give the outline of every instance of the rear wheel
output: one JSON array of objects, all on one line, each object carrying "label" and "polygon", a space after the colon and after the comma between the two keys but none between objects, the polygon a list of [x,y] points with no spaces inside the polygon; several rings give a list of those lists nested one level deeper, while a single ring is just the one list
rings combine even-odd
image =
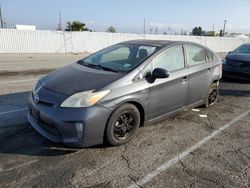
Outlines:
[{"label": "rear wheel", "polygon": [[206,108],[213,105],[218,101],[219,91],[219,84],[217,83],[212,83],[210,86],[209,91],[206,97],[206,101],[205,106]]},{"label": "rear wheel", "polygon": [[116,146],[124,144],[131,140],[134,136],[138,129],[140,124],[140,113],[136,106],[135,106],[131,104],[124,104],[115,110],[111,116],[108,122],[106,130],[106,138],[109,144],[113,146]]}]

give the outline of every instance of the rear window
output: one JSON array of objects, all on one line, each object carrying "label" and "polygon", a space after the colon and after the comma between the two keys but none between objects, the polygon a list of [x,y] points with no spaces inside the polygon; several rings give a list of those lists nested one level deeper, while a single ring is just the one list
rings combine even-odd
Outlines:
[{"label": "rear window", "polygon": [[186,45],[187,52],[188,58],[188,63],[190,66],[197,65],[203,63],[207,62],[206,61],[206,58],[205,51],[202,47],[194,45]]}]

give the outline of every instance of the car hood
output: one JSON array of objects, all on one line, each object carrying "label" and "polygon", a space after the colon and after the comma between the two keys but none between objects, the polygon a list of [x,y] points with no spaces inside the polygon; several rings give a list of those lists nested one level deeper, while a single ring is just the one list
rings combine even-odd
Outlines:
[{"label": "car hood", "polygon": [[227,55],[226,58],[228,60],[239,61],[250,62],[250,54],[243,54],[231,53]]},{"label": "car hood", "polygon": [[83,66],[77,63],[75,63],[70,65],[52,72],[40,80],[41,84],[46,88],[55,92],[67,95],[72,95],[78,92],[80,92],[90,90],[98,90],[123,76],[123,74],[94,69]]}]

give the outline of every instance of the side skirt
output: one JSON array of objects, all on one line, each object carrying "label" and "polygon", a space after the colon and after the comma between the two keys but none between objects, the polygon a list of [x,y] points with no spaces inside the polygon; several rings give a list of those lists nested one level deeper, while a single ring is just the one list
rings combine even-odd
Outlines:
[{"label": "side skirt", "polygon": [[164,120],[169,117],[171,117],[177,114],[182,111],[189,109],[193,109],[192,108],[200,106],[204,104],[204,100],[201,100],[192,104],[178,109],[167,113],[152,119],[148,120],[147,120],[144,122],[144,126],[152,125],[153,124]]}]

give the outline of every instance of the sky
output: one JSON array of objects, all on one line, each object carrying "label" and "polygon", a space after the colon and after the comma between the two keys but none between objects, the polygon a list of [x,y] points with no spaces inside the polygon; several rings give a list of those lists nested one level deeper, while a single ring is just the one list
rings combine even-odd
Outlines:
[{"label": "sky", "polygon": [[179,33],[183,30],[190,32],[195,26],[200,26],[205,30],[213,30],[213,25],[216,32],[223,28],[224,20],[227,20],[226,31],[231,32],[250,33],[250,0],[162,0],[0,0],[4,19],[6,23],[6,27],[14,28],[16,24],[25,24],[36,25],[38,29],[56,29],[59,22],[59,9],[61,12],[63,27],[69,21],[78,20],[87,24],[87,27],[95,31],[105,31],[111,25],[115,27],[118,32],[143,33],[144,17],[146,25],[146,33],[149,33],[151,28],[154,34],[157,28],[159,34],[165,32],[170,34]]}]

